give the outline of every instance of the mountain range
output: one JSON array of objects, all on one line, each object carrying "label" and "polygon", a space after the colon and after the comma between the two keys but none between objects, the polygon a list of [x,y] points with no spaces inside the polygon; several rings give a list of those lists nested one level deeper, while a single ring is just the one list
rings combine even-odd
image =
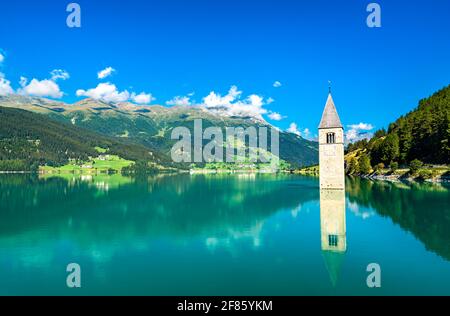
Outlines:
[{"label": "mountain range", "polygon": [[[141,159],[152,160],[160,164],[170,164],[170,150],[176,141],[171,139],[171,133],[174,128],[182,126],[186,127],[193,132],[194,120],[202,118],[203,128],[214,126],[223,129],[227,127],[272,127],[266,121],[252,117],[229,116],[222,112],[194,106],[175,106],[171,107],[157,106],[141,106],[126,102],[122,103],[108,103],[88,98],[72,104],[41,98],[18,95],[0,96],[0,107],[18,109],[23,112],[6,113],[3,109],[2,126],[2,138],[7,138],[13,136],[8,134],[8,129],[13,129],[12,125],[7,129],[3,122],[7,120],[6,114],[15,116],[16,129],[27,129],[17,116],[24,115],[30,120],[41,120],[54,129],[69,130],[68,140],[73,137],[76,144],[81,140],[75,135],[78,130],[83,135],[90,135],[91,143],[109,142],[121,156],[127,156],[133,160]],[[291,133],[280,131],[280,157],[294,168],[317,164],[318,160],[318,144]],[[51,137],[49,133],[44,133],[39,141],[44,144]],[[142,156],[143,148],[152,153],[151,157]],[[128,146],[131,154],[126,155],[123,151],[124,146]],[[29,140],[26,135],[19,135],[25,140]],[[31,118],[29,112],[38,115]],[[83,149],[88,153],[92,151],[92,145],[89,150]],[[32,124],[38,130],[45,126],[38,127]],[[77,152],[84,151],[80,147]],[[117,151],[117,146],[123,149]],[[56,160],[56,164],[63,162]]]}]

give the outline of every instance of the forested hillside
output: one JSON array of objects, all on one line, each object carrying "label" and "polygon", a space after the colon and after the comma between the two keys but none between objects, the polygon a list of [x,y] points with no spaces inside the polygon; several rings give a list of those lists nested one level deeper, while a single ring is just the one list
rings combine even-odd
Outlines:
[{"label": "forested hillside", "polygon": [[136,161],[149,161],[159,163],[167,162],[166,158],[152,152],[146,147],[111,138],[77,127],[52,120],[47,116],[18,109],[0,107],[0,170],[13,171],[24,171],[35,170],[41,165],[58,166],[66,164],[71,159],[84,161],[91,157],[97,157],[99,153],[96,148],[106,148],[109,154],[117,155],[125,159]]},{"label": "forested hillside", "polygon": [[348,145],[347,152],[351,157],[348,161],[348,168],[349,173],[368,173],[371,168],[381,164],[386,166],[411,165],[415,167],[419,166],[423,163],[432,164],[450,164],[450,146],[449,142],[450,128],[450,85],[428,98],[421,100],[417,108],[411,112],[401,117],[394,122],[390,124],[387,131],[383,129],[376,132],[373,138],[370,141],[364,140]]}]

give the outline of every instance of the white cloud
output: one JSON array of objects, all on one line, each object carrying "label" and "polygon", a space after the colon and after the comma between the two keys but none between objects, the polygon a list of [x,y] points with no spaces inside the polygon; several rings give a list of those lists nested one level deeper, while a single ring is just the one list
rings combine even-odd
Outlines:
[{"label": "white cloud", "polygon": [[267,104],[271,104],[272,103],[276,101],[272,98],[270,97],[269,97],[266,101]]},{"label": "white cloud", "polygon": [[359,204],[356,203],[348,202],[348,206],[351,211],[357,216],[363,218],[361,219],[365,220],[375,215],[375,212],[371,210],[367,210],[363,209],[360,208]]},{"label": "white cloud", "polygon": [[262,107],[267,103],[264,102],[264,98],[255,94],[250,95],[245,100],[241,100],[242,91],[239,91],[236,86],[232,86],[227,95],[223,96],[213,91],[211,91],[209,95],[203,98],[203,103],[201,106],[211,111],[219,112],[221,114],[230,116],[251,117],[261,120],[263,120],[262,115],[267,113],[267,110]]},{"label": "white cloud", "polygon": [[[0,96],[3,96],[14,93],[14,91],[11,86],[10,81],[6,80],[5,76],[1,71],[0,73]],[[3,54],[0,51],[0,65],[4,60],[5,58]]]},{"label": "white cloud", "polygon": [[111,67],[108,67],[98,72],[97,77],[98,75],[98,79],[103,79],[111,75],[112,75],[113,72],[115,72],[115,69]]},{"label": "white cloud", "polygon": [[356,124],[347,125],[349,128],[354,129],[370,131],[371,130],[374,128],[371,124],[360,122],[362,123]]},{"label": "white cloud", "polygon": [[295,122],[292,122],[287,130],[287,132],[289,132],[302,137],[306,139],[311,140],[312,139],[310,130],[308,128],[304,128],[301,132],[301,130]]},{"label": "white cloud", "polygon": [[115,103],[120,102],[124,102],[130,99],[131,95],[127,90],[119,92],[114,84],[108,83],[100,83],[97,87],[87,90],[78,89],[76,93],[77,96],[84,96],[89,97],[93,99],[100,100],[108,103],[113,102]]},{"label": "white cloud", "polygon": [[347,125],[350,129],[346,131],[345,136],[345,142],[346,144],[355,142],[364,139],[368,139],[372,138],[373,134],[373,133],[369,132],[375,128],[372,124],[366,123],[360,122],[362,123],[356,124]]},{"label": "white cloud", "polygon": [[139,104],[150,104],[155,98],[151,95],[153,94],[147,94],[143,92],[139,94],[132,93],[131,98],[134,103]]},{"label": "white cloud", "polygon": [[79,96],[83,96],[109,103],[114,103],[125,102],[130,100],[137,104],[148,104],[152,102],[155,98],[150,94],[143,92],[139,94],[134,93],[130,93],[126,90],[120,92],[115,85],[109,82],[107,83],[102,83],[98,84],[96,88],[85,90],[81,89],[77,90],[76,95]]},{"label": "white cloud", "polygon": [[231,106],[232,102],[239,98],[243,91],[239,91],[237,87],[236,86],[232,86],[229,91],[228,94],[223,97],[221,95],[217,94],[213,91],[211,91],[209,95],[204,98],[203,99],[204,105],[208,108],[220,107],[227,106]]},{"label": "white cloud", "polygon": [[62,80],[66,80],[70,78],[70,74],[66,71],[61,69],[55,69],[50,73],[52,77],[51,76],[51,80],[55,81],[55,82],[60,79]]},{"label": "white cloud", "polygon": [[260,96],[253,94],[249,96],[248,99],[247,99],[250,104],[257,107],[262,107],[263,103],[263,98]]},{"label": "white cloud", "polygon": [[276,81],[273,83],[273,87],[278,88],[282,86],[282,83],[280,81]]},{"label": "white cloud", "polygon": [[4,96],[15,93],[11,86],[9,81],[4,78],[2,73],[0,73],[0,96]]},{"label": "white cloud", "polygon": [[307,128],[305,128],[302,133],[302,135],[305,139],[309,139],[311,135],[310,130]]},{"label": "white cloud", "polygon": [[19,94],[27,95],[32,96],[43,97],[60,98],[64,95],[57,83],[52,80],[48,79],[40,80],[36,79],[32,79],[29,84],[27,79],[21,76],[20,83],[21,87],[18,91]]},{"label": "white cloud", "polygon": [[22,76],[21,75],[20,80],[19,82],[21,87],[25,87],[27,85],[28,79]]},{"label": "white cloud", "polygon": [[173,98],[173,99],[166,102],[166,105],[173,106],[187,106],[191,105],[191,102],[189,97],[187,96],[177,96]]},{"label": "white cloud", "polygon": [[268,115],[268,117],[272,120],[276,121],[280,121],[285,118],[287,117],[283,116],[280,114],[276,112],[270,112]]},{"label": "white cloud", "polygon": [[293,124],[292,122],[287,130],[289,132],[295,134],[299,136],[301,136],[301,133],[298,128],[297,124],[293,122]]}]

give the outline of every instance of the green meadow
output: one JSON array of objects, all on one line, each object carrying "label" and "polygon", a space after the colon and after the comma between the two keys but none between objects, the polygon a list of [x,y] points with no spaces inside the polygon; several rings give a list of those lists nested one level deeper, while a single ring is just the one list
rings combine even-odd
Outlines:
[{"label": "green meadow", "polygon": [[100,155],[99,157],[91,159],[90,161],[84,162],[78,162],[74,160],[70,161],[68,164],[58,167],[44,166],[40,167],[40,173],[79,173],[84,174],[116,172],[120,172],[124,167],[128,167],[134,163],[133,161],[127,160],[115,155]]}]

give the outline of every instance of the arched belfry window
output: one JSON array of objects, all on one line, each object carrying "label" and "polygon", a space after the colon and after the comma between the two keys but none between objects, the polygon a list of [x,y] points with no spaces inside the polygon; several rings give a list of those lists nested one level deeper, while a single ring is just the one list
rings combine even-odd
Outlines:
[{"label": "arched belfry window", "polygon": [[332,144],[336,143],[336,140],[335,133],[327,133],[327,144]]}]

